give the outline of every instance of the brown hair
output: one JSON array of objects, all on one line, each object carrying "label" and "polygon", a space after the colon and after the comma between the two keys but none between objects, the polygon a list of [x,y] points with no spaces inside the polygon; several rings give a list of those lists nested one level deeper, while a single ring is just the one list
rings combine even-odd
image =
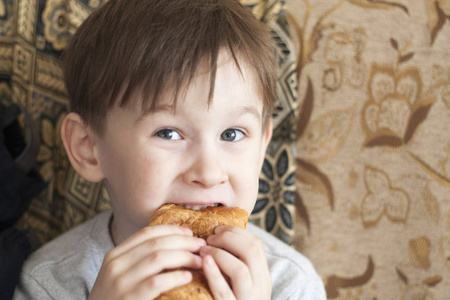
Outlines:
[{"label": "brown hair", "polygon": [[182,88],[186,89],[203,60],[207,62],[210,72],[209,104],[213,96],[218,55],[221,49],[225,49],[231,56],[240,70],[238,60],[249,66],[255,75],[257,88],[263,99],[265,121],[271,115],[275,95],[277,74],[274,43],[266,27],[251,14],[250,10],[241,5],[237,0],[110,0],[86,19],[71,40],[63,55],[63,64],[66,86],[73,111],[79,113],[86,124],[91,126],[97,134],[102,135],[107,111],[117,103],[122,107],[135,104],[136,100],[132,95],[135,91],[139,90],[142,101],[143,112],[153,111],[161,94],[174,87],[174,102]]}]

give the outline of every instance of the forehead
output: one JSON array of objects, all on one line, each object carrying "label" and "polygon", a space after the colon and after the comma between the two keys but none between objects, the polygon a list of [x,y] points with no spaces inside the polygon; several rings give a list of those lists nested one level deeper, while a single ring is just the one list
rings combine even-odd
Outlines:
[{"label": "forehead", "polygon": [[[205,58],[198,67],[195,74],[192,78],[186,78],[182,79],[182,84],[177,88],[175,81],[175,77],[164,89],[160,96],[156,99],[145,99],[141,96],[139,100],[142,105],[142,114],[148,114],[162,109],[176,111],[177,107],[187,104],[193,99],[201,99],[207,107],[211,106],[216,98],[236,97],[249,100],[244,102],[253,102],[255,107],[263,106],[263,93],[258,88],[255,72],[246,61],[239,57],[235,60],[227,51],[223,50],[219,54],[215,74],[213,74],[208,62]],[[211,90],[214,93],[210,94]]]}]

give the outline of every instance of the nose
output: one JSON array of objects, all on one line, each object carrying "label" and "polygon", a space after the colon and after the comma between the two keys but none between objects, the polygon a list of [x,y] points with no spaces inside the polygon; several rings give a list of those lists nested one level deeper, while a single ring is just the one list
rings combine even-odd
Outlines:
[{"label": "nose", "polygon": [[224,161],[222,161],[219,153],[216,149],[212,149],[209,146],[209,149],[205,149],[197,152],[184,175],[184,180],[187,184],[202,188],[211,188],[218,185],[226,183],[228,181],[228,177],[227,173],[224,168]]}]

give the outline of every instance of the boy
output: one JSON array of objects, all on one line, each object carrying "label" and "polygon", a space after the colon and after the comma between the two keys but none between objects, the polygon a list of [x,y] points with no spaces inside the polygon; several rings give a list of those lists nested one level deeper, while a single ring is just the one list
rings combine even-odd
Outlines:
[{"label": "boy", "polygon": [[110,0],[87,19],[77,31],[65,53],[64,69],[67,88],[73,111],[65,119],[62,126],[62,138],[72,166],[84,179],[95,182],[103,181],[111,200],[112,212],[105,212],[49,243],[32,255],[24,268],[15,298],[96,299],[153,299],[169,289],[188,283],[192,275],[187,271],[179,271],[180,267],[203,268],[214,299],[325,299],[323,284],[311,265],[305,258],[264,231],[250,224],[247,231],[232,227],[219,227],[207,241],[193,237],[190,230],[175,226],[146,226],[153,214],[162,204],[171,203],[197,209],[211,205],[238,206],[251,213],[257,197],[259,175],[272,128],[270,116],[276,87],[276,64],[273,42],[261,23],[256,20],[247,9],[234,0]]}]

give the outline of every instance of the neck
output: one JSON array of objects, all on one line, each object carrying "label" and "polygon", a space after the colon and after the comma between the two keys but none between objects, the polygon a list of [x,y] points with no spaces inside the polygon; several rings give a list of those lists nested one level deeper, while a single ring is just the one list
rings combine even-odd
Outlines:
[{"label": "neck", "polygon": [[114,214],[110,223],[109,228],[110,233],[114,246],[117,246],[127,238],[124,234],[119,232],[117,224],[117,221]]}]

